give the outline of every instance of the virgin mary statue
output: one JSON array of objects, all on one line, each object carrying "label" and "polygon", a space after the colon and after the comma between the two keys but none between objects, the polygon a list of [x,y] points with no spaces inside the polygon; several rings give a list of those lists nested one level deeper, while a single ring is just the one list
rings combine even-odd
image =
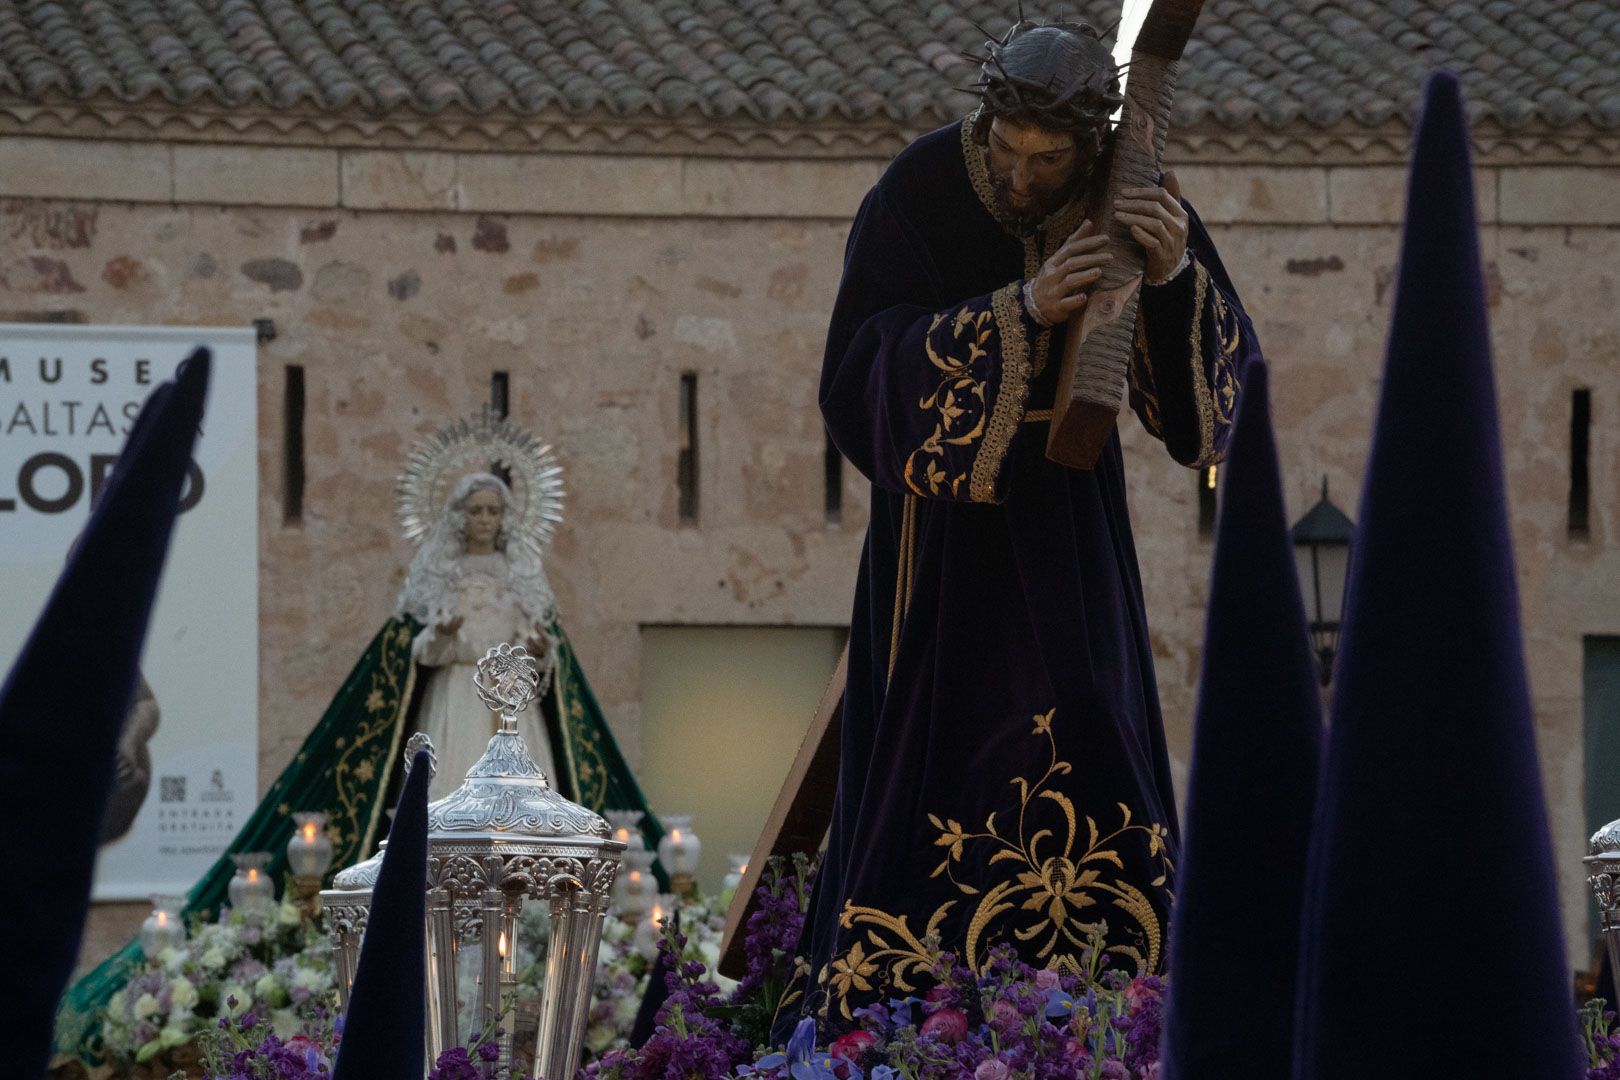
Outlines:
[{"label": "virgin mary statue", "polygon": [[[325,811],[334,851],[333,868],[348,867],[373,852],[383,830],[405,740],[413,729],[427,731],[438,751],[438,768],[431,794],[436,799],[456,788],[489,743],[496,721],[473,689],[472,667],[493,644],[521,644],[541,660],[545,681],[537,708],[520,713],[523,738],[554,789],[592,810],[641,811],[641,834],[653,851],[663,834],[607,725],[562,626],[541,556],[561,515],[561,472],[551,449],[530,433],[486,412],[438,431],[414,447],[395,491],[405,537],[419,544],[393,615],[383,624],[301,747],[223,855],[189,893],[186,913],[212,917],[225,901],[236,853],[270,852],[272,878],[284,878],[294,811]],[[133,941],[71,987],[58,1013],[57,1048],[93,1062],[100,1057],[97,1016],[141,956]]]},{"label": "virgin mary statue", "polygon": [[[547,695],[553,678],[557,649],[555,600],[539,559],[525,558],[519,546],[511,543],[506,520],[514,516],[512,489],[493,473],[477,472],[461,477],[409,568],[396,613],[421,625],[411,647],[423,684],[414,726],[431,737],[440,762],[429,793],[432,800],[451,793],[484,751],[495,730],[495,716],[479,700],[473,678],[478,660],[491,648],[504,642],[523,644],[539,662],[542,680],[539,696]],[[554,731],[543,712],[525,710],[519,717],[519,729],[534,759],[548,777],[555,775]]]}]

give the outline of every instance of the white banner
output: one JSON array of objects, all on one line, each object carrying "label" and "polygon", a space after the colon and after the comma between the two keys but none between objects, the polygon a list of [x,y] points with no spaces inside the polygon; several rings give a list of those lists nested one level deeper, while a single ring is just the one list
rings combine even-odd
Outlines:
[{"label": "white banner", "polygon": [[[40,611],[142,402],[199,343],[213,349],[212,377],[203,424],[145,647],[141,670],[151,699],[137,700],[121,751],[125,782],[115,796],[108,826],[128,828],[100,849],[94,898],[125,899],[187,891],[226,847],[257,802],[257,475],[256,344],[252,329],[0,324],[0,598],[0,671],[9,670]],[[156,724],[143,759],[139,736]],[[139,777],[150,776],[143,798]]]}]

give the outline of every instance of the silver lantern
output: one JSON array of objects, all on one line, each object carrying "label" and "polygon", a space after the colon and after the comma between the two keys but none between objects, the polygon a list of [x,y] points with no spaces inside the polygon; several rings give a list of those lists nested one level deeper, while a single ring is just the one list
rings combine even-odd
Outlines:
[{"label": "silver lantern", "polygon": [[[372,856],[337,873],[330,888],[319,892],[320,906],[323,912],[334,957],[341,1011],[347,1011],[362,939],[366,928],[373,891],[380,871],[387,842],[383,840]],[[416,733],[408,740],[405,749],[405,770],[407,777],[417,752],[425,748],[429,753],[428,765],[430,778],[436,770],[431,743],[426,734]]]},{"label": "silver lantern", "polygon": [[1588,881],[1597,901],[1600,917],[1600,925],[1606,944],[1612,970],[1620,977],[1620,819],[1605,825],[1591,837],[1588,856],[1583,860],[1588,872]]},{"label": "silver lantern", "polygon": [[429,807],[427,906],[428,930],[428,1023],[431,1060],[504,1017],[503,994],[515,986],[518,922],[526,903],[547,904],[550,932],[543,987],[533,1017],[538,1031],[513,1033],[513,1021],[504,1020],[503,1060],[526,1060],[539,1080],[570,1080],[578,1067],[604,919],[625,844],[612,839],[605,819],[554,792],[516,730],[516,716],[536,698],[541,682],[538,664],[523,648],[501,644],[481,659],[475,681],[481,700],[500,717],[499,728],[459,789]]}]

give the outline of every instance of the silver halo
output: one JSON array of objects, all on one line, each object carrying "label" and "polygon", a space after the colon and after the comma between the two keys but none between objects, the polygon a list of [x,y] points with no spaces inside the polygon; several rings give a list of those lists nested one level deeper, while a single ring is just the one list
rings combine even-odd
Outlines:
[{"label": "silver halo", "polygon": [[409,455],[406,468],[396,481],[396,507],[405,538],[418,545],[428,535],[454,483],[469,472],[487,471],[496,464],[509,470],[518,515],[507,534],[536,558],[553,537],[561,520],[564,491],[562,469],[551,446],[509,420],[497,417],[486,407],[477,414],[462,419],[416,443]]}]

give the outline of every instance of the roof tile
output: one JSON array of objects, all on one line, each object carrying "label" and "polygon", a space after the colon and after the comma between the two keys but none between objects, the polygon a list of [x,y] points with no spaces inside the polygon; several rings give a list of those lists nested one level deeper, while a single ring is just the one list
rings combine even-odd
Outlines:
[{"label": "roof tile", "polygon": [[[687,114],[791,123],[823,120],[918,123],[957,116],[970,102],[958,89],[976,75],[959,53],[981,47],[980,26],[999,31],[1011,17],[1008,0],[833,0],[816,6],[792,0],[88,0],[0,0],[0,96],[33,101],[58,93],[81,99],[104,93],[132,102],[156,98],[179,104],[210,100],[223,105],[436,112],[455,106],[474,112],[608,109],[619,116]],[[1185,59],[1175,121],[1278,127],[1292,122],[1377,124],[1413,113],[1424,72],[1444,64],[1462,76],[1475,116],[1520,125],[1620,127],[1620,8],[1601,0],[1227,0],[1208,9]],[[1079,0],[1095,25],[1113,24],[1118,0]]]}]

